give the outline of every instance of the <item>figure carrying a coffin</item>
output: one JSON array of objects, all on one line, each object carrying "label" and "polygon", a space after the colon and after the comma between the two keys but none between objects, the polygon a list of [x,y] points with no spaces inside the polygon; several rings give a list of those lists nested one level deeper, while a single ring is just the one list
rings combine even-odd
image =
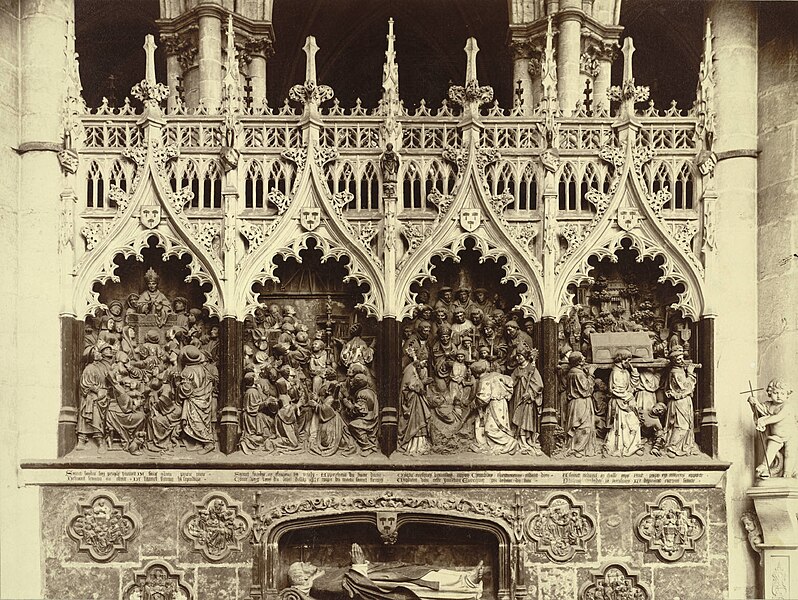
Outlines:
[{"label": "figure carrying a coffin", "polygon": [[632,353],[624,348],[616,353],[609,380],[608,432],[605,441],[605,453],[610,456],[623,456],[642,455],[644,451],[642,446],[640,422],[635,397],[635,393],[639,386],[640,377],[638,371],[631,363]]}]

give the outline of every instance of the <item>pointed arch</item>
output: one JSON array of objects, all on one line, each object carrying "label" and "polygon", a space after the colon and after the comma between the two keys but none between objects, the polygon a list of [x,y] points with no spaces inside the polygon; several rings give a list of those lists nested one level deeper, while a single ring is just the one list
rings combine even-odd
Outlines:
[{"label": "pointed arch", "polygon": [[373,161],[366,161],[362,167],[360,173],[357,200],[357,211],[372,211],[380,209],[380,188],[378,174]]},{"label": "pointed arch", "polygon": [[665,161],[661,161],[652,175],[650,192],[654,194],[662,190],[671,193],[671,199],[661,208],[666,209],[673,209],[673,176],[669,165]]},{"label": "pointed arch", "polygon": [[259,160],[253,159],[248,164],[245,175],[245,208],[251,209],[254,208],[262,209],[264,206],[264,199],[265,195],[263,170]]},{"label": "pointed arch", "polygon": [[191,205],[192,208],[207,209],[217,209],[221,208],[222,198],[222,179],[220,169],[217,160],[209,160],[204,166],[202,177],[200,192],[200,198],[195,198]]},{"label": "pointed arch", "polygon": [[292,188],[295,174],[291,165],[276,158],[270,164],[265,179],[265,193],[267,194],[276,190],[287,196]]},{"label": "pointed arch", "polygon": [[441,195],[448,195],[452,193],[455,183],[455,177],[449,165],[438,160],[434,159],[428,164],[426,172],[425,183],[423,190],[424,199],[423,206],[429,209],[435,209],[430,204],[427,199],[433,191],[437,190]]},{"label": "pointed arch", "polygon": [[486,170],[486,179],[491,195],[495,196],[507,193],[512,194],[515,199],[515,204],[517,204],[515,165],[509,161],[504,160],[491,164]]},{"label": "pointed arch", "polygon": [[193,159],[185,159],[180,170],[180,180],[177,189],[187,189],[191,190],[193,197],[191,201],[191,207],[195,207],[199,206],[200,196],[200,183],[197,164]]},{"label": "pointed arch", "polygon": [[694,207],[694,182],[695,180],[692,165],[686,160],[678,170],[674,186],[673,203],[673,208],[677,210],[692,210]]},{"label": "pointed arch", "polygon": [[88,208],[105,208],[106,181],[104,179],[102,170],[98,161],[92,160],[89,164],[86,173],[86,199],[85,206]]},{"label": "pointed arch", "polygon": [[417,162],[413,161],[408,161],[405,166],[402,181],[403,183],[402,188],[403,208],[406,210],[421,209],[425,208],[423,191],[421,170]]},{"label": "pointed arch", "polygon": [[569,161],[563,164],[560,174],[558,184],[558,189],[559,211],[574,211],[578,210],[577,185],[577,181],[575,168]]},{"label": "pointed arch", "polygon": [[[112,164],[109,174],[108,183],[109,181],[109,186],[115,186],[126,192],[128,191],[128,186],[129,178],[127,170],[121,160],[117,159]],[[115,207],[113,201],[109,202],[109,207]]]},{"label": "pointed arch", "polygon": [[579,212],[595,212],[595,208],[588,199],[588,193],[592,190],[601,191],[599,176],[595,165],[592,162],[587,164],[581,182],[578,209]]},{"label": "pointed arch", "polygon": [[539,179],[537,167],[531,160],[524,165],[520,178],[518,193],[516,200],[516,210],[523,211],[534,211],[538,209]]}]

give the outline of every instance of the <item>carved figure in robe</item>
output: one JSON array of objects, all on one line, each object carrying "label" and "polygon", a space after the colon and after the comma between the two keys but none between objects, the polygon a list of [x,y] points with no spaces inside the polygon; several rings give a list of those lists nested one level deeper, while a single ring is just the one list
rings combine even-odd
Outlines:
[{"label": "carved figure in robe", "polygon": [[568,404],[565,428],[568,439],[566,454],[578,457],[587,456],[596,456],[598,449],[597,445],[595,416],[593,403],[594,379],[592,369],[588,368],[584,355],[578,351],[572,351],[568,358],[569,370],[566,376],[566,392],[568,399]]},{"label": "carved figure in robe", "polygon": [[542,404],[543,388],[542,378],[534,361],[536,353],[533,349],[527,347],[521,349],[516,355],[516,366],[511,375],[514,385],[510,405],[510,412],[512,416],[512,423],[516,429],[516,437],[519,442],[521,451],[525,453],[541,454],[540,445],[538,438],[540,430],[540,412]]},{"label": "carved figure in robe", "polygon": [[156,376],[149,381],[147,432],[147,450],[154,452],[161,452],[165,453],[172,452],[174,448],[179,442],[180,429],[182,413],[182,406],[176,401],[174,387]]},{"label": "carved figure in robe", "polygon": [[466,311],[461,307],[454,307],[452,315],[452,325],[451,323],[452,340],[455,345],[461,346],[465,338],[470,337],[473,328],[473,324],[470,320],[466,318]]},{"label": "carved figure in robe", "polygon": [[351,567],[343,576],[343,588],[351,598],[363,600],[479,600],[482,596],[483,565],[481,561],[472,571],[467,572],[398,563],[371,564],[366,558],[359,544],[352,544],[351,555]]},{"label": "carved figure in robe", "polygon": [[472,305],[470,297],[471,295],[471,290],[467,287],[461,287],[460,289],[456,290],[454,294],[455,298],[452,302],[452,312],[457,309],[462,309],[465,315],[467,315],[471,312]]},{"label": "carved figure in robe", "polygon": [[380,165],[383,179],[383,183],[396,183],[400,160],[399,156],[395,151],[392,143],[388,143],[380,159]]},{"label": "carved figure in robe", "polygon": [[314,339],[311,344],[311,354],[308,361],[308,369],[312,379],[312,383],[311,387],[313,394],[318,394],[325,379],[326,374],[332,366],[331,354],[325,346],[324,342],[320,339]]},{"label": "carved figure in robe", "polygon": [[491,314],[495,307],[493,300],[489,297],[488,292],[485,288],[480,287],[475,289],[473,293],[473,301],[472,306],[475,306],[483,311],[483,313],[486,317]]},{"label": "carved figure in robe", "polygon": [[357,444],[361,455],[367,455],[378,451],[377,438],[379,423],[379,405],[375,390],[370,386],[368,377],[364,374],[358,373],[351,378],[350,387],[350,397],[346,399],[345,404],[350,414],[351,418],[348,423],[349,431]]},{"label": "carved figure in robe", "polygon": [[215,383],[206,363],[205,355],[200,349],[193,345],[189,345],[183,348],[181,359],[183,365],[177,389],[179,398],[183,408],[182,416],[183,432],[190,444],[199,444],[201,453],[209,453],[215,449],[215,436],[214,425],[216,413],[214,387]]},{"label": "carved figure in robe", "polygon": [[664,443],[664,448],[669,456],[681,456],[699,453],[693,434],[693,396],[696,385],[695,364],[686,362],[684,358],[684,349],[680,346],[675,346],[669,353],[671,364],[665,386],[665,395],[668,400],[665,418]]},{"label": "carved figure in robe", "polygon": [[314,422],[313,433],[308,442],[308,450],[312,453],[322,456],[329,456],[336,454],[347,456],[357,453],[358,447],[338,409],[336,397],[339,386],[336,380],[336,372],[332,369],[328,369],[324,383],[320,389],[317,399],[310,401],[314,411]]},{"label": "carved figure in robe", "polygon": [[95,438],[102,448],[105,442],[106,416],[109,400],[109,391],[111,387],[109,376],[114,354],[113,346],[99,340],[89,354],[90,361],[83,369],[80,380],[80,404],[78,412],[77,432],[78,438],[77,450],[84,450],[90,438]]},{"label": "carved figure in robe", "polygon": [[175,325],[181,327],[188,327],[188,312],[187,314],[188,302],[184,297],[176,297],[172,302],[172,311],[175,316]]},{"label": "carved figure in robe", "polygon": [[632,354],[627,350],[621,349],[616,353],[609,379],[609,387],[610,398],[608,408],[608,421],[609,429],[605,442],[605,453],[610,456],[623,456],[642,455],[643,451],[639,416],[635,399],[635,393],[639,386],[640,377],[638,371],[631,363]]},{"label": "carved figure in robe", "polygon": [[340,356],[341,363],[347,368],[354,363],[358,363],[368,366],[372,364],[374,356],[374,348],[361,337],[362,331],[362,325],[359,323],[354,323],[350,328],[350,339],[344,343],[341,349]]},{"label": "carved figure in robe", "polygon": [[115,434],[120,438],[124,449],[135,455],[142,454],[144,447],[144,433],[146,416],[143,408],[144,400],[144,393],[141,380],[126,376],[117,382],[112,382],[114,393],[111,395],[106,415],[106,441],[108,449],[112,449]]},{"label": "carved figure in robe", "polygon": [[158,327],[162,327],[166,322],[168,316],[172,310],[172,306],[170,300],[158,289],[159,275],[151,268],[146,272],[144,277],[147,285],[147,289],[141,292],[136,302],[137,311],[142,314],[155,314]]},{"label": "carved figure in robe", "polygon": [[521,331],[516,321],[510,320],[504,325],[506,350],[505,359],[505,371],[510,374],[517,364],[518,355],[522,353],[525,349],[532,349],[534,346],[532,339],[526,332]]},{"label": "carved figure in robe", "polygon": [[754,412],[756,427],[758,431],[766,432],[766,444],[764,461],[756,468],[756,475],[760,478],[766,478],[770,476],[770,467],[779,452],[782,456],[783,468],[783,477],[792,478],[798,478],[798,461],[795,457],[798,453],[798,412],[793,401],[789,401],[793,391],[782,379],[772,379],[766,389],[768,400],[764,402],[759,401],[751,395],[748,400]]},{"label": "carved figure in robe", "polygon": [[513,392],[513,381],[511,377],[497,373],[488,371],[488,365],[483,361],[476,361],[471,366],[472,374],[475,378],[475,401],[477,409],[477,415],[475,421],[475,441],[472,447],[473,451],[494,454],[513,454],[519,449],[519,445],[511,430],[508,404]]},{"label": "carved figure in robe", "polygon": [[274,415],[267,412],[269,407],[276,405],[277,399],[273,396],[268,396],[261,382],[253,371],[244,374],[244,383],[245,389],[243,398],[242,415],[242,432],[239,444],[243,453],[248,454],[260,450],[269,451],[273,449],[272,441],[275,436],[275,428]]},{"label": "carved figure in robe", "polygon": [[434,309],[442,308],[446,314],[446,320],[447,322],[451,319],[452,304],[454,300],[454,297],[452,288],[448,286],[443,286],[438,290],[437,299],[434,305]]},{"label": "carved figure in robe", "polygon": [[451,366],[454,360],[456,347],[452,340],[452,331],[448,324],[443,324],[439,329],[437,333],[437,338],[432,345],[430,353],[430,374],[434,378],[435,388],[438,393],[442,395],[448,393],[449,383],[451,375]]},{"label": "carved figure in robe", "polygon": [[470,369],[466,364],[466,350],[462,347],[458,347],[455,352],[455,358],[451,365],[449,391],[456,416],[460,418],[464,409],[468,404],[470,396],[471,384],[471,376]]},{"label": "carved figure in robe", "polygon": [[419,455],[429,453],[431,446],[430,432],[428,427],[432,412],[427,395],[429,386],[433,379],[426,376],[427,371],[426,364],[420,360],[414,360],[404,368],[400,386],[401,394],[398,447],[401,452],[410,455]]},{"label": "carved figure in robe", "polygon": [[[403,345],[403,354],[407,362],[419,361],[423,366],[422,368],[426,371],[429,358],[429,352],[432,340],[430,339],[431,329],[431,322],[424,320],[416,321],[415,332]],[[426,377],[426,374],[421,378]]]}]

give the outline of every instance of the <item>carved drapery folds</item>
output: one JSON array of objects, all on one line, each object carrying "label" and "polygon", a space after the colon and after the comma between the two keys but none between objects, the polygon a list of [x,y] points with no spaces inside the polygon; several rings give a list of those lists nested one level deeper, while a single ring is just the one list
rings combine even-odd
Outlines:
[{"label": "carved drapery folds", "polygon": [[121,502],[111,491],[98,491],[88,498],[77,503],[78,512],[70,520],[67,526],[67,534],[78,543],[78,550],[89,554],[94,561],[107,562],[113,560],[118,553],[126,553],[130,542],[137,536],[141,528],[141,520],[138,514],[130,508],[130,502]]}]

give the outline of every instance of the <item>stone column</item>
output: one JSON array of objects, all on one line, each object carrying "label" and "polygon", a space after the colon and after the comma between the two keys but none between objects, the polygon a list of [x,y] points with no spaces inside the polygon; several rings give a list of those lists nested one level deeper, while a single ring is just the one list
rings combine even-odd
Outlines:
[{"label": "stone column", "polygon": [[61,406],[58,423],[58,457],[63,456],[69,453],[76,445],[76,432],[77,416],[80,405],[80,385],[82,354],[83,346],[84,322],[76,319],[69,315],[63,315],[61,319],[61,337],[62,359],[61,386]]},{"label": "stone column", "polygon": [[581,12],[573,9],[580,7],[573,6],[573,0],[562,0],[560,18],[558,25],[559,31],[557,42],[558,98],[560,107],[565,115],[571,115],[581,92],[580,62],[581,46]]},{"label": "stone column", "polygon": [[531,45],[527,39],[513,39],[510,45],[513,55],[513,100],[517,102],[516,89],[519,84],[523,90],[521,97],[522,103],[522,114],[525,116],[530,116],[534,108],[534,103],[533,82],[529,70],[532,51]]},{"label": "stone column", "polygon": [[594,91],[593,95],[594,105],[594,111],[598,112],[601,107],[605,108],[607,113],[609,113],[609,101],[606,93],[611,85],[611,73],[612,61],[615,55],[615,51],[614,46],[605,45],[601,50],[598,56],[599,64],[599,70],[597,75],[594,80]]},{"label": "stone column", "polygon": [[756,212],[757,160],[757,9],[754,2],[717,0],[708,6],[708,16],[713,24],[716,77],[716,151],[720,157],[715,173],[717,194],[716,213],[717,220],[716,257],[713,267],[706,273],[707,304],[704,316],[715,316],[715,396],[724,400],[718,435],[718,458],[733,463],[726,478],[727,522],[729,541],[729,598],[755,597],[755,592],[745,583],[754,581],[754,565],[745,546],[747,542],[739,519],[747,507],[745,492],[751,481],[754,465],[755,435],[750,407],[739,392],[747,388],[748,381],[757,382],[757,217]]},{"label": "stone column", "polygon": [[377,371],[379,375],[379,387],[378,391],[380,402],[380,444],[383,454],[388,456],[396,450],[397,444],[398,411],[402,370],[400,324],[394,317],[385,317],[379,324],[380,335],[377,342]]},{"label": "stone column", "polygon": [[541,374],[543,382],[543,403],[541,417],[541,424],[540,441],[543,452],[550,456],[555,448],[554,434],[558,423],[557,406],[557,395],[558,342],[557,338],[558,326],[557,321],[552,317],[544,316],[541,322],[542,352],[542,364]]},{"label": "stone column", "polygon": [[230,454],[238,449],[239,428],[242,396],[243,362],[243,323],[231,317],[225,317],[220,324],[219,365],[219,416],[220,428],[219,432],[220,450],[226,454]]},{"label": "stone column", "polygon": [[254,49],[249,66],[249,76],[251,79],[250,85],[252,86],[252,106],[257,107],[262,105],[263,101],[266,97],[267,89],[267,59],[271,49],[271,43],[268,39],[265,38],[252,41]]},{"label": "stone column", "polygon": [[717,456],[718,448],[718,422],[714,399],[715,381],[715,359],[714,344],[715,318],[706,316],[701,318],[697,326],[698,336],[698,360],[703,367],[698,371],[698,406],[700,414],[700,439],[699,444],[702,451],[710,456]]},{"label": "stone column", "polygon": [[166,84],[169,88],[170,94],[167,99],[167,112],[171,114],[176,110],[177,105],[178,93],[177,88],[179,84],[178,78],[180,77],[182,72],[178,58],[177,53],[168,53],[166,62],[167,64],[167,77]]},{"label": "stone column", "polygon": [[198,23],[199,29],[198,35],[199,100],[211,109],[218,110],[221,101],[222,81],[222,29],[220,15],[214,10],[204,10],[199,13]]}]

